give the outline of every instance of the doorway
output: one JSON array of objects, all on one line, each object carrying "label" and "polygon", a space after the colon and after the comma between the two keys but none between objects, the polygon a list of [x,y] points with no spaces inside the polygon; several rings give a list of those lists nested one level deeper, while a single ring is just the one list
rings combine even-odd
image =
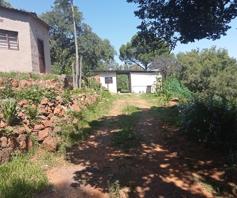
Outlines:
[{"label": "doorway", "polygon": [[38,49],[39,61],[39,69],[40,73],[46,73],[45,57],[44,50],[44,44],[43,40],[38,39],[37,42]]},{"label": "doorway", "polygon": [[130,75],[128,74],[117,74],[117,91],[121,93],[129,93],[131,92],[130,81]]}]

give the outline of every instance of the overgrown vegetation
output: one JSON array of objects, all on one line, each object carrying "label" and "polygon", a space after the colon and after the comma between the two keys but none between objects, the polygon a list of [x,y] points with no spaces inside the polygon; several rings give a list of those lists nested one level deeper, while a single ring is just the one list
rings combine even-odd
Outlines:
[{"label": "overgrown vegetation", "polygon": [[11,126],[15,124],[17,121],[17,104],[15,99],[9,98],[11,99],[8,99],[2,100],[0,105],[2,114],[3,114],[3,117],[7,124]]},{"label": "overgrown vegetation", "polygon": [[173,98],[177,98],[179,102],[179,109],[176,113],[180,115],[181,121],[182,131],[186,133],[190,139],[194,140],[219,149],[229,154],[237,151],[237,127],[236,123],[237,119],[237,80],[237,63],[235,59],[229,57],[227,51],[222,49],[211,48],[200,51],[194,50],[185,54],[180,54],[177,56],[179,64],[179,72],[172,73],[163,83],[161,91],[158,92],[159,98],[164,98],[167,102]]},{"label": "overgrown vegetation", "polygon": [[167,78],[163,83],[162,88],[161,90],[158,90],[158,95],[162,96],[168,101],[172,99],[176,98],[181,101],[184,102],[185,102],[192,99],[192,94],[190,90],[183,85],[182,84],[177,78],[170,76],[172,77]]},{"label": "overgrown vegetation", "polygon": [[120,74],[118,75],[117,76],[117,88],[119,92],[124,93],[128,93],[130,89],[129,86],[129,80],[128,75],[124,74]]},{"label": "overgrown vegetation", "polygon": [[91,127],[96,127],[91,125],[93,124],[96,125],[96,120],[103,115],[104,115],[109,108],[107,107],[111,105],[114,98],[109,92],[102,90],[99,92],[100,96],[97,100],[97,102],[84,109],[83,108],[80,112],[70,111],[69,111],[67,116],[69,116],[69,122],[67,123],[62,123],[61,128],[61,129],[58,134],[62,137],[62,142],[60,145],[60,149],[63,153],[64,152],[66,148],[77,142],[85,139],[91,132]]},{"label": "overgrown vegetation", "polygon": [[135,121],[136,123],[138,118],[136,112],[140,111],[139,110],[137,107],[128,105],[130,106],[126,106],[122,111],[122,112],[124,115],[119,119],[117,124],[119,128],[120,129],[116,132],[114,134],[112,139],[113,145],[124,150],[128,150],[131,148],[133,148],[139,145],[139,138],[140,140],[139,134],[138,134],[133,130],[135,130],[134,125],[135,127]]},{"label": "overgrown vegetation", "polygon": [[36,164],[30,161],[29,156],[18,155],[14,157],[12,161],[6,164],[0,165],[0,197],[5,198],[22,198],[22,197],[26,198],[30,198],[34,195],[33,194],[42,190],[48,185],[48,182],[46,177],[41,168]]}]

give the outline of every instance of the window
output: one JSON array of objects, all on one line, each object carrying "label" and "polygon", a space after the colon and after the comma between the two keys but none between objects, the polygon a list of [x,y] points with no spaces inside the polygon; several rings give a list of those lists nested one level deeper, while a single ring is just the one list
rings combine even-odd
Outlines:
[{"label": "window", "polygon": [[111,77],[105,77],[105,84],[112,84],[113,82],[113,78]]},{"label": "window", "polygon": [[18,50],[19,49],[18,40],[18,32],[2,30],[0,28],[0,48],[15,50]]}]

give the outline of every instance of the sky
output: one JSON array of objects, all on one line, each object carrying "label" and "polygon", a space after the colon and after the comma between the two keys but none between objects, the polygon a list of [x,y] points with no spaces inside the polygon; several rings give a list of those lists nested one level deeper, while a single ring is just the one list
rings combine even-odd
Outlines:
[{"label": "sky", "polygon": [[[109,39],[112,45],[118,53],[121,45],[127,43],[136,32],[138,31],[136,27],[139,25],[140,21],[134,14],[136,7],[134,4],[130,4],[125,1],[127,0],[74,0],[74,3],[78,6],[84,17],[84,21],[91,26],[94,32],[98,34],[102,38]],[[231,57],[237,58],[237,19],[231,22],[231,29],[227,33],[227,35],[215,41],[205,39],[198,41],[194,43],[184,44],[178,44],[173,52],[176,54],[180,52],[186,52],[192,49],[198,49],[209,48],[215,46],[219,48],[223,48],[227,49]],[[35,12],[40,15],[42,13],[50,10],[54,0],[8,0],[15,8],[22,9]],[[118,56],[115,60],[119,61]]]}]

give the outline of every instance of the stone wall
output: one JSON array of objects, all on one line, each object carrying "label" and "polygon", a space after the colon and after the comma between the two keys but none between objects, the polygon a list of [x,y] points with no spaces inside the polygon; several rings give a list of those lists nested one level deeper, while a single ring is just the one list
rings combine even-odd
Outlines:
[{"label": "stone wall", "polygon": [[[19,124],[12,126],[8,126],[4,120],[2,115],[0,112],[0,164],[5,162],[9,160],[12,153],[16,151],[21,152],[25,152],[29,150],[35,144],[39,145],[43,148],[49,151],[56,151],[60,140],[60,138],[57,134],[61,131],[60,125],[63,123],[69,123],[72,121],[68,121],[67,112],[72,111],[79,112],[92,104],[96,103],[99,97],[98,93],[92,92],[78,93],[71,96],[69,101],[65,102],[63,96],[64,88],[68,87],[68,83],[70,84],[65,76],[60,78],[57,80],[30,80],[0,79],[0,85],[4,87],[6,80],[11,83],[13,88],[16,90],[18,90],[35,85],[42,87],[46,87],[57,91],[57,97],[53,99],[47,98],[42,99],[38,105],[34,104],[30,101],[26,100],[22,100],[17,102],[17,116],[19,120]],[[34,122],[33,120],[27,116],[26,110],[28,107],[37,108],[38,114],[37,118]]]}]

